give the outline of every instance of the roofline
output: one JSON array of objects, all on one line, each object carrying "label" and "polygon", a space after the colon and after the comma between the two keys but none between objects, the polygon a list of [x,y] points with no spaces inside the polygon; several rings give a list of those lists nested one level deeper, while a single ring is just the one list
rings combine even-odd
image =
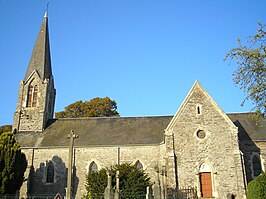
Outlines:
[{"label": "roofline", "polygon": [[54,118],[50,120],[79,120],[94,119],[117,119],[132,118],[146,118],[161,117],[172,117],[175,115],[157,115],[153,116],[149,115],[151,116],[121,116],[117,117],[119,116],[107,117],[108,116],[102,117],[87,117],[71,118]]},{"label": "roofline", "polygon": [[228,114],[226,115],[237,114],[255,114],[255,112],[230,112],[225,114]]},{"label": "roofline", "polygon": [[[83,146],[85,145],[81,146],[73,146],[73,148],[95,148],[104,147],[108,148],[108,147],[112,148],[111,147],[115,148],[126,147],[140,147],[138,146],[147,147],[151,147],[164,145],[164,142],[160,142],[162,143],[146,144],[132,144],[116,145],[93,145]],[[59,148],[61,149],[66,148],[64,149],[69,149],[69,146],[47,146],[43,147],[19,147],[22,149],[52,149]]]},{"label": "roofline", "polygon": [[259,139],[257,140],[253,140],[253,142],[266,142],[266,139]]},{"label": "roofline", "polygon": [[183,111],[186,105],[193,94],[197,88],[200,89],[200,90],[203,94],[208,100],[215,108],[224,119],[225,120],[230,124],[232,128],[236,129],[236,127],[233,122],[221,108],[212,97],[203,87],[199,82],[200,81],[196,80],[190,90],[187,94],[185,98],[177,111],[167,127],[166,127],[165,131],[169,131],[177,120],[178,120],[178,118]]},{"label": "roofline", "polygon": [[[134,118],[145,118],[162,117],[173,117],[176,115],[174,114],[168,114],[170,115],[166,114],[168,115],[155,115],[133,116],[115,116],[107,117],[109,116],[101,117],[86,117],[70,118],[72,117],[66,118],[54,118],[50,120],[78,120],[95,119],[117,119]],[[230,113],[225,113],[226,115],[241,114],[255,114],[255,112],[228,112]]]}]

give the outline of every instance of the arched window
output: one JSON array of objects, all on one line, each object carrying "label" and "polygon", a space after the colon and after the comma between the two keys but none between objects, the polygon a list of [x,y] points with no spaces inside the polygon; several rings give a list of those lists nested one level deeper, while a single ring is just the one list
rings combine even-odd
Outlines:
[{"label": "arched window", "polygon": [[29,87],[27,98],[27,107],[36,107],[37,103],[37,102],[38,86],[36,85],[33,87],[31,84]]},{"label": "arched window", "polygon": [[90,164],[89,168],[89,172],[97,172],[98,171],[98,167],[96,163],[94,161]]},{"label": "arched window", "polygon": [[46,183],[53,183],[54,181],[54,166],[52,162],[49,162],[47,165],[47,170]]},{"label": "arched window", "polygon": [[259,155],[254,155],[252,158],[252,162],[253,176],[254,178],[258,176],[262,171],[262,169],[260,159],[258,156]]},{"label": "arched window", "polygon": [[143,170],[143,166],[140,162],[139,160],[137,161],[136,161],[135,165],[137,169],[142,171]]},{"label": "arched window", "polygon": [[33,87],[31,84],[29,87],[27,99],[27,107],[31,107],[32,103],[32,97],[33,91]]},{"label": "arched window", "polygon": [[38,91],[38,87],[36,84],[34,87],[33,98],[32,103],[32,107],[36,107],[37,103],[37,97]]}]

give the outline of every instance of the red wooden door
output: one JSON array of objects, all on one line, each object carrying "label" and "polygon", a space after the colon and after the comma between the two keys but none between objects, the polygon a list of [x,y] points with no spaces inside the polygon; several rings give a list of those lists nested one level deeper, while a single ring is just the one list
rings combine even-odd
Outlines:
[{"label": "red wooden door", "polygon": [[212,197],[212,186],[211,173],[209,172],[205,172],[207,173],[200,173],[200,179],[201,193],[202,197]]}]

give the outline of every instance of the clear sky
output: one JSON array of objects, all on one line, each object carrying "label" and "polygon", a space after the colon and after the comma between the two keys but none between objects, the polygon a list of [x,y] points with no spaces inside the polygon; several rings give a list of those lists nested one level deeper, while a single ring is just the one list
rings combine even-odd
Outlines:
[{"label": "clear sky", "polygon": [[[232,72],[236,69],[235,65],[228,66],[228,62],[223,61],[226,54],[230,49],[237,46],[237,37],[244,38],[255,33],[257,28],[257,22],[266,23],[266,0],[192,0],[188,1],[168,0],[50,0],[49,11],[49,24],[53,74],[57,91],[55,112],[62,111],[65,106],[78,100],[89,100],[95,97],[103,97],[108,96],[117,102],[120,115],[127,116],[172,115],[176,112],[195,81],[197,79],[206,90],[226,113],[250,111],[252,104],[248,103],[244,107],[240,106],[244,96],[241,90],[235,86],[232,80]],[[0,109],[0,125],[12,124],[13,116],[16,106],[19,83],[24,77],[47,4],[46,0],[0,0],[0,86],[1,90]]]}]

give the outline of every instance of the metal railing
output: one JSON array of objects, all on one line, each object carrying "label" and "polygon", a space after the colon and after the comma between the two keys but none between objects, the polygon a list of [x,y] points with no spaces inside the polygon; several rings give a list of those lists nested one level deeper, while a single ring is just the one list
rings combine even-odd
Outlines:
[{"label": "metal railing", "polygon": [[183,188],[176,190],[168,191],[167,195],[167,199],[198,199],[197,193],[197,189],[194,187],[186,187],[188,188]]}]

